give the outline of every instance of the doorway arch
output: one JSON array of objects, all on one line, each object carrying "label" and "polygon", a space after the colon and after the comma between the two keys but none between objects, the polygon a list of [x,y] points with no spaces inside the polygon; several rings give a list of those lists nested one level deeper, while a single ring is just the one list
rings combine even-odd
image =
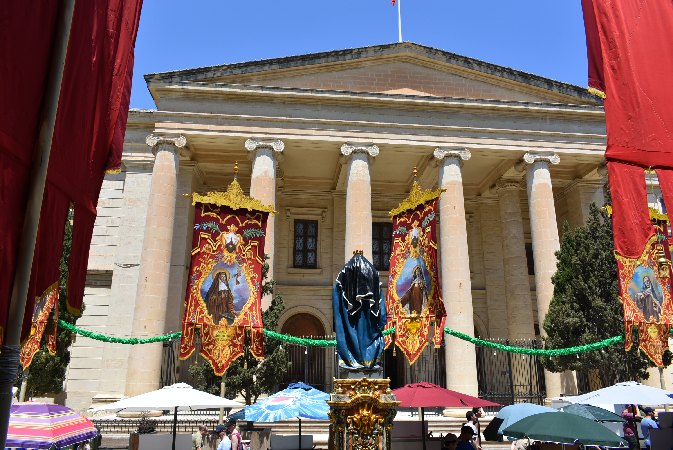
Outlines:
[{"label": "doorway arch", "polygon": [[[324,391],[327,389],[326,378],[326,367],[327,349],[323,347],[304,346],[290,344],[286,347],[289,359],[292,364],[286,376],[286,384],[293,382],[302,381]],[[325,338],[325,327],[318,317],[312,314],[304,312],[298,312],[287,318],[280,329],[283,334],[299,337]]]}]

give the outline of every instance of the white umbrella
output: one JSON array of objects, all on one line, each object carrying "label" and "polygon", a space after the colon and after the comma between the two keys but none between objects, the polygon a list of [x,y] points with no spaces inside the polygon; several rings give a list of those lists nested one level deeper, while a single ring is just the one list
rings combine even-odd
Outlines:
[{"label": "white umbrella", "polygon": [[628,404],[657,405],[662,405],[673,404],[673,398],[669,397],[673,392],[671,392],[638,383],[633,381],[618,383],[612,386],[604,388],[578,396],[563,397],[563,400],[573,403],[587,404],[595,406],[605,405]]},{"label": "white umbrella", "polygon": [[177,411],[214,408],[223,408],[244,407],[242,403],[217,396],[195,389],[185,383],[177,383],[157,390],[131,397],[109,404],[93,408],[92,412],[103,411],[130,411],[163,410],[170,410],[174,412],[173,431],[173,439],[172,448],[175,450],[175,442],[177,422]]}]

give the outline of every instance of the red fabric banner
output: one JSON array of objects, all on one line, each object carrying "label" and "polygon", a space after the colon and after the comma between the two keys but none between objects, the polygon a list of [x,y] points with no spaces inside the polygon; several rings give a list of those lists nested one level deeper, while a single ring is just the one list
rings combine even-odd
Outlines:
[{"label": "red fabric banner", "polygon": [[673,187],[670,180],[673,167],[673,90],[669,79],[673,69],[673,2],[666,1],[620,0],[583,0],[583,6],[589,62],[589,86],[604,91],[607,140],[606,154],[613,205],[613,233],[619,273],[620,295],[623,304],[627,349],[633,345],[633,329],[639,329],[639,347],[658,365],[662,364],[661,355],[668,346],[667,338],[671,322],[671,281],[669,241],[662,231],[668,225],[660,220],[651,222],[646,191],[644,168],[656,168],[666,205],[673,206]]},{"label": "red fabric banner", "polygon": [[[418,204],[412,201],[409,205],[411,209],[395,210],[392,227],[393,245],[390,261],[389,280],[386,298],[386,308],[388,316],[387,328],[395,327],[395,344],[404,354],[411,365],[416,361],[431,339],[437,347],[441,346],[446,315],[441,296],[441,288],[437,265],[437,232],[436,219],[439,190],[430,199]],[[414,184],[410,198],[422,194],[417,183]],[[386,336],[386,348],[392,341],[392,336]],[[434,323],[434,333],[430,339],[430,328]]]},{"label": "red fabric banner", "polygon": [[587,46],[589,51],[590,87],[594,82],[600,89],[600,81],[604,80],[606,122],[608,138],[606,156],[607,160],[627,162],[644,167],[673,168],[673,87],[670,82],[673,66],[673,1],[617,0],[583,0]]},{"label": "red fabric banner", "polygon": [[[247,340],[253,355],[259,358],[263,357],[263,327],[261,313],[262,268],[264,263],[264,247],[266,224],[269,212],[243,209],[215,203],[197,202],[195,206],[195,216],[191,265],[186,297],[179,358],[184,359],[190,356],[197,346],[196,337],[197,329],[200,334],[200,352],[210,363],[218,376],[223,374],[232,362],[244,353]],[[251,330],[247,339],[245,330]]]},{"label": "red fabric banner", "polygon": [[[65,222],[69,206],[74,206],[72,250],[69,268],[67,308],[78,315],[82,302],[89,247],[96,215],[96,206],[105,171],[119,168],[129,98],[134,46],[140,15],[142,0],[102,0],[90,2],[77,2],[73,15],[45,188],[22,334],[23,341],[30,335],[34,306],[50,294],[50,287],[57,282]],[[3,56],[0,68],[2,99],[0,103],[0,209],[6,212],[0,219],[0,338],[4,337],[15,269],[17,247],[25,214],[29,176],[39,124],[51,48],[54,43],[55,23],[58,17],[58,2],[25,2],[21,0],[11,0],[4,3],[0,15],[3,25],[0,29],[0,46]]]},{"label": "red fabric banner", "polygon": [[[52,309],[57,311],[58,299],[58,282],[48,290],[48,294],[42,297],[39,301],[35,303],[34,311],[32,315],[32,323],[30,333],[28,337],[21,347],[20,360],[22,367],[25,369],[29,367],[35,354],[40,350],[43,334],[47,327]],[[51,354],[55,353],[55,340],[50,335],[48,348]]]}]

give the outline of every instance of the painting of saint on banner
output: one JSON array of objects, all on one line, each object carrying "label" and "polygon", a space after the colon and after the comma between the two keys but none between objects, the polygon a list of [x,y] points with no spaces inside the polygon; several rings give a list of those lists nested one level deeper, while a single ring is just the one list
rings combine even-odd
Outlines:
[{"label": "painting of saint on banner", "polygon": [[[267,218],[272,209],[244,195],[238,183],[235,179],[225,193],[193,194],[195,215],[191,267],[186,297],[180,351],[180,358],[185,359],[196,349],[196,332],[200,333],[201,353],[211,364],[217,375],[222,375],[233,361],[244,353],[246,345],[250,345],[251,353],[257,357],[263,357],[263,326],[261,316],[261,298],[262,270],[264,262],[264,242]],[[250,330],[250,342],[246,342],[246,330]]]},{"label": "painting of saint on banner", "polygon": [[[441,191],[422,191],[416,181],[409,196],[397,209],[392,211],[393,221],[393,247],[390,261],[389,280],[386,303],[389,318],[387,328],[395,327],[395,345],[405,354],[410,364],[414,363],[430,340],[430,327],[434,325],[432,340],[436,346],[441,346],[445,316],[437,268],[437,238],[436,225],[437,203]],[[386,336],[386,347],[393,342],[392,337]]]},{"label": "painting of saint on banner", "polygon": [[665,239],[660,241],[662,234],[658,233],[648,241],[640,258],[626,258],[617,254],[618,269],[621,297],[624,309],[625,343],[627,350],[631,348],[634,342],[633,331],[638,329],[638,347],[658,366],[663,365],[662,354],[668,347],[668,332],[673,322],[673,306],[671,296],[671,276],[669,261],[665,256],[668,245]]}]

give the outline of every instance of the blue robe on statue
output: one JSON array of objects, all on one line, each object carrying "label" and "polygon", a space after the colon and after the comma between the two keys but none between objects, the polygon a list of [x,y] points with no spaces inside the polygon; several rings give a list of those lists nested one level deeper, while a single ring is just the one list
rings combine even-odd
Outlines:
[{"label": "blue robe on statue", "polygon": [[336,333],[337,349],[341,367],[357,370],[377,370],[380,366],[381,356],[384,349],[384,342],[382,332],[387,320],[384,297],[381,291],[378,272],[372,264],[361,254],[356,254],[346,264],[337,277],[333,290],[334,329]]}]

